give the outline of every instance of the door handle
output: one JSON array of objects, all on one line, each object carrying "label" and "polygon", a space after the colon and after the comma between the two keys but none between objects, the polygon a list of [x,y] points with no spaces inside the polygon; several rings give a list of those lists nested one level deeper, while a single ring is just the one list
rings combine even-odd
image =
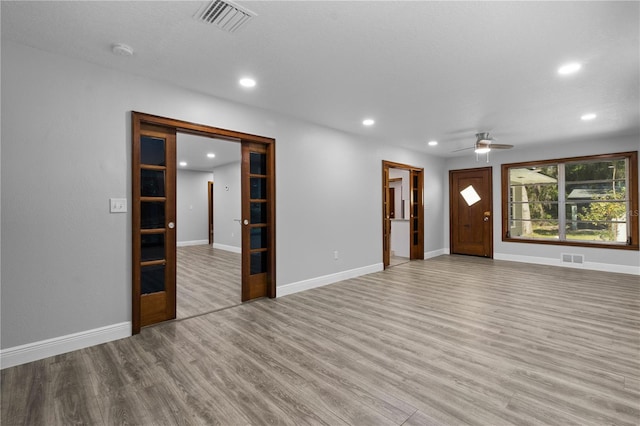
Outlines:
[{"label": "door handle", "polygon": [[244,225],[248,225],[249,223],[249,222],[246,218],[243,222]]},{"label": "door handle", "polygon": [[173,229],[174,229],[175,225],[175,223],[173,222],[169,222],[168,224],[168,228]]}]

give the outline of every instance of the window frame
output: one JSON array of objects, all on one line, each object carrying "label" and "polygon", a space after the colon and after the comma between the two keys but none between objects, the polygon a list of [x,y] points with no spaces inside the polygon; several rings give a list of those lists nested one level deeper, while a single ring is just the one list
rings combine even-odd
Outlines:
[{"label": "window frame", "polygon": [[[639,239],[638,180],[638,151],[627,152],[565,158],[501,164],[501,185],[502,241],[507,242],[564,246],[571,246],[625,250],[640,250]],[[628,162],[628,185],[627,189],[629,200],[629,205],[627,213],[630,243],[624,244],[557,240],[546,240],[516,237],[510,237],[510,220],[509,210],[511,206],[510,199],[510,190],[509,169],[514,168],[565,164],[579,162],[593,162],[602,161],[626,158]],[[563,186],[558,192],[565,192],[565,184],[563,179]],[[565,206],[564,202],[560,206],[560,200],[558,200],[560,214],[561,208]]]}]

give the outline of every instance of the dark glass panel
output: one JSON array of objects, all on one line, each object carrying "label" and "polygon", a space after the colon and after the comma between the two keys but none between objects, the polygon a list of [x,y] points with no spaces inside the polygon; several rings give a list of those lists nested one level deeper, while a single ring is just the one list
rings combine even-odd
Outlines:
[{"label": "dark glass panel", "polygon": [[165,172],[161,170],[151,170],[141,169],[141,196],[158,197],[165,197]]},{"label": "dark glass panel", "polygon": [[250,152],[250,174],[255,174],[266,175],[267,173],[266,158],[266,154],[256,153]]},{"label": "dark glass panel", "polygon": [[165,255],[165,238],[164,234],[142,234],[141,237],[141,261],[147,261],[164,259]]},{"label": "dark glass panel", "polygon": [[250,232],[250,248],[252,249],[267,248],[267,227],[262,227],[260,228],[252,228]]},{"label": "dark glass panel", "polygon": [[415,230],[418,230],[418,218],[414,218],[414,221],[413,226]]},{"label": "dark glass panel", "polygon": [[418,245],[419,237],[418,238],[418,233],[414,233],[413,236],[413,245]]},{"label": "dark glass panel", "polygon": [[267,204],[265,203],[252,202],[250,205],[250,213],[251,219],[250,224],[259,224],[266,223],[267,211]]},{"label": "dark glass panel", "polygon": [[418,215],[418,204],[416,203],[414,203],[413,208],[413,215],[417,217]]},{"label": "dark glass panel", "polygon": [[261,178],[251,177],[250,180],[250,187],[251,191],[250,196],[251,199],[266,199],[266,190],[267,184],[266,186],[267,178]]},{"label": "dark glass panel", "polygon": [[164,202],[141,202],[141,229],[146,229],[165,228],[165,206]]},{"label": "dark glass panel", "polygon": [[159,165],[163,166],[166,165],[165,160],[165,139],[147,136],[141,136],[140,151],[140,160],[141,164],[152,165]]},{"label": "dark glass panel", "polygon": [[165,290],[165,272],[165,265],[154,265],[152,266],[146,266],[141,268],[141,294],[146,294],[153,293]]},{"label": "dark glass panel", "polygon": [[413,180],[413,185],[414,187],[418,187],[418,176],[416,175],[414,175]]},{"label": "dark glass panel", "polygon": [[250,274],[253,275],[261,273],[267,272],[267,252],[259,252],[255,253],[251,253],[250,259]]}]

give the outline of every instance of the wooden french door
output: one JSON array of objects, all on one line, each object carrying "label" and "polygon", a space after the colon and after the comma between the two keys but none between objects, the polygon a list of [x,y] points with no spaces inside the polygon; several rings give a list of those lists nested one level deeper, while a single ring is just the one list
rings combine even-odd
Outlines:
[{"label": "wooden french door", "polygon": [[[137,334],[143,326],[175,318],[176,314],[176,229],[180,224],[176,222],[176,133],[181,132],[226,139],[242,144],[241,180],[242,206],[242,280],[241,301],[262,297],[276,297],[275,208],[275,139],[140,113],[132,111],[132,333]],[[211,196],[212,184],[207,188]],[[213,284],[217,277],[210,277]]]},{"label": "wooden french door", "polygon": [[392,200],[390,184],[389,171],[391,168],[398,169],[404,169],[409,171],[409,222],[410,233],[409,237],[410,251],[410,260],[420,259],[424,259],[424,200],[423,196],[424,182],[424,169],[403,164],[383,161],[383,192],[382,196],[383,200],[383,264],[386,269],[390,264],[391,242],[391,220]]},{"label": "wooden french door", "polygon": [[133,295],[139,302],[134,305],[134,317],[138,317],[140,327],[176,317],[176,166],[176,129],[143,123],[139,124],[138,136],[133,142],[133,201],[132,205],[133,251]]},{"label": "wooden french door", "polygon": [[208,244],[213,244],[214,242],[214,181],[208,181],[207,189],[208,207]]},{"label": "wooden french door", "polygon": [[275,297],[275,286],[269,285],[270,277],[269,271],[275,271],[274,241],[270,236],[274,231],[274,211],[273,176],[274,158],[267,145],[242,141],[242,148],[242,226],[242,271],[243,283],[248,283],[242,287],[242,301],[268,296]]},{"label": "wooden french door", "polygon": [[424,259],[424,212],[423,189],[423,169],[418,169],[412,168],[410,171],[410,189],[410,229],[410,259]]},{"label": "wooden french door", "polygon": [[493,258],[493,231],[492,210],[492,167],[461,170],[453,170],[449,172],[450,202],[450,253],[455,254],[460,254],[480,256]]}]

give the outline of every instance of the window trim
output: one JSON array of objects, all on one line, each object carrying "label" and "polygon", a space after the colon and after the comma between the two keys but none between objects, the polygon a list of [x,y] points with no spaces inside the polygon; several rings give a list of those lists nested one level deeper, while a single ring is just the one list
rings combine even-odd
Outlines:
[{"label": "window trim", "polygon": [[[502,241],[509,242],[531,244],[541,244],[561,246],[572,246],[626,250],[640,250],[639,239],[638,166],[638,151],[626,152],[565,158],[501,164],[501,189]],[[599,161],[625,157],[628,161],[628,186],[627,190],[629,195],[628,224],[630,231],[631,244],[609,244],[593,242],[563,241],[541,240],[509,237],[509,205],[510,195],[509,169],[516,167],[527,167],[543,165],[588,161]]]}]

